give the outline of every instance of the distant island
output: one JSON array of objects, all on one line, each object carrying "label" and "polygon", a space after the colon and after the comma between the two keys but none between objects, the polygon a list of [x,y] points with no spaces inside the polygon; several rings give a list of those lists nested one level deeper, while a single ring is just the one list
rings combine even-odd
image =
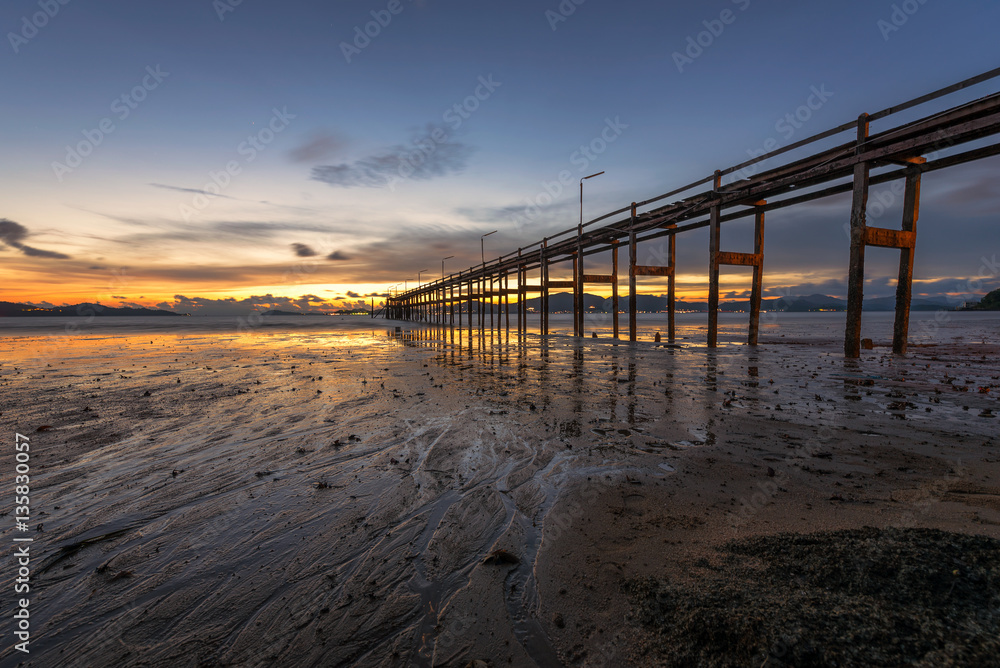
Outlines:
[{"label": "distant island", "polygon": [[968,304],[960,310],[975,310],[1000,311],[1000,289],[997,289],[990,292],[977,303],[973,304]]},{"label": "distant island", "polygon": [[123,307],[119,308],[90,303],[53,307],[44,307],[8,302],[0,302],[0,317],[54,317],[127,316],[186,316],[190,314],[179,313],[158,309]]}]

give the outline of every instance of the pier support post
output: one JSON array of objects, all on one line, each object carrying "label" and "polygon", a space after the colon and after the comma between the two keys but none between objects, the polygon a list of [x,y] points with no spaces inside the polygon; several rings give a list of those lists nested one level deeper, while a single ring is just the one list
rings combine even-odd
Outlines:
[{"label": "pier support post", "polygon": [[[862,162],[855,165],[854,172],[853,197],[850,224],[851,247],[848,280],[848,299],[844,350],[846,358],[856,358],[860,357],[861,322],[863,302],[865,248],[866,238],[866,214],[869,190],[869,181],[870,167],[868,163]],[[869,130],[868,114],[862,114],[858,120],[856,155],[861,155]]]},{"label": "pier support post", "polygon": [[541,285],[542,295],[541,300],[542,312],[540,318],[541,334],[547,337],[549,326],[549,296],[548,285],[549,277],[548,262],[546,254],[547,242],[547,238],[543,239],[540,253],[541,275]]},{"label": "pier support post", "polygon": [[637,299],[636,278],[637,256],[637,242],[635,229],[637,213],[636,214],[637,206],[634,201],[631,206],[631,218],[629,230],[629,259],[630,263],[629,272],[629,340],[633,342],[637,340]]},{"label": "pier support post", "polygon": [[750,319],[748,341],[749,345],[754,346],[758,345],[760,311],[762,299],[763,257],[763,249],[765,212],[763,206],[767,201],[760,201],[755,204],[755,220],[754,253],[756,257],[756,262],[753,267],[753,274],[750,304]]},{"label": "pier support post", "polygon": [[618,314],[619,308],[618,279],[618,248],[619,244],[618,240],[612,240],[612,299],[613,321],[613,338],[619,339],[619,318]]},{"label": "pier support post", "polygon": [[[708,338],[707,343],[708,347],[713,348],[717,346],[718,312],[719,304],[719,261],[720,239],[720,206],[717,204],[711,207],[709,233],[709,254],[710,258],[709,275],[708,320]],[[718,191],[721,185],[721,172],[715,171],[714,190]]]},{"label": "pier support post", "polygon": [[517,333],[522,334],[526,333],[528,328],[525,323],[525,318],[528,313],[524,303],[524,292],[525,294],[524,284],[527,279],[527,272],[521,262],[521,249],[517,248],[517,255],[518,260],[517,269]]},{"label": "pier support post", "polygon": [[492,274],[490,274],[489,279],[489,290],[490,302],[489,300],[490,308],[490,330],[495,329],[493,321],[493,313],[496,309],[493,308],[493,287],[496,282],[496,277]]},{"label": "pier support post", "polygon": [[[916,224],[919,217],[921,170],[917,165],[907,169],[905,185],[902,233],[909,233],[911,243],[907,246],[899,248],[901,252],[896,295],[896,309],[893,339],[893,352],[898,355],[905,355],[907,351],[907,343],[912,289],[912,276],[915,247]],[[927,162],[922,158],[912,160],[918,165]]]},{"label": "pier support post", "polygon": [[577,244],[577,249],[573,261],[574,273],[574,332],[575,336],[584,337],[584,300],[583,296],[584,284],[584,269],[583,246],[582,239],[583,235],[582,226],[578,229]]},{"label": "pier support post", "polygon": [[[670,270],[668,277],[668,341],[672,343],[675,339],[675,302],[676,298],[675,289],[676,285],[675,281],[676,265],[676,234],[671,234],[668,238],[668,266]],[[675,223],[669,227],[676,228]]]},{"label": "pier support post", "polygon": [[575,335],[579,337],[584,337],[584,328],[583,323],[584,317],[583,294],[584,279],[583,276],[583,257],[581,253],[575,252],[573,259],[573,269],[574,273],[573,290],[574,298],[573,302],[574,306],[574,327]]},{"label": "pier support post", "polygon": [[504,292],[505,314],[505,328],[508,335],[510,331],[510,298],[509,277],[509,273],[505,272],[504,275]]},{"label": "pier support post", "polygon": [[474,309],[473,299],[474,291],[474,280],[470,277],[468,280],[468,286],[467,315],[468,327],[470,335],[470,342],[471,340],[471,335],[473,327]]}]

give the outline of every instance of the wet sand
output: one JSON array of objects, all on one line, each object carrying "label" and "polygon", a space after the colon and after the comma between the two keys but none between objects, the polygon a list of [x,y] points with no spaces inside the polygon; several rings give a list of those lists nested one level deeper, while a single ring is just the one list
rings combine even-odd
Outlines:
[{"label": "wet sand", "polygon": [[[834,342],[768,340],[761,347],[670,348],[563,337],[497,340],[461,332],[424,330],[398,335],[377,326],[333,332],[259,331],[248,334],[96,332],[61,338],[57,348],[26,332],[0,338],[0,418],[6,434],[27,433],[32,445],[32,633],[29,665],[265,665],[463,666],[476,658],[492,665],[644,665],[648,629],[637,623],[625,583],[647,576],[680,580],[696,576],[728,540],[764,534],[872,527],[924,527],[1000,538],[1000,439],[996,437],[1000,370],[997,345],[978,343],[927,345],[898,360],[880,346],[856,362],[844,361]],[[4,646],[1,665],[16,665],[25,657]],[[501,548],[514,558],[487,558]],[[12,587],[8,568],[0,587]]]}]

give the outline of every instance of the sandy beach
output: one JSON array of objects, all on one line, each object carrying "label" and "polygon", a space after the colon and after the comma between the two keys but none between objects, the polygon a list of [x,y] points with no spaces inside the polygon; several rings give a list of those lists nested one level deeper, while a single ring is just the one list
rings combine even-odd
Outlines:
[{"label": "sandy beach", "polygon": [[[452,330],[418,329],[363,318],[333,330],[90,332],[58,337],[22,330],[0,337],[0,422],[12,443],[16,431],[31,438],[31,558],[31,655],[4,646],[1,665],[61,666],[467,666],[625,666],[670,665],[641,596],[639,582],[708,587],[734,563],[723,548],[730,540],[868,528],[883,530],[933,529],[1000,540],[1000,365],[996,340],[923,343],[898,359],[883,345],[845,362],[835,341],[766,338],[756,349],[733,344],[711,351],[689,340],[679,348],[598,339],[497,337]],[[755,665],[786,665],[806,635],[787,632],[743,649]],[[1000,615],[988,603],[979,631],[996,636]],[[16,532],[10,514],[2,535],[9,545]],[[13,567],[3,570],[3,591],[12,591]]]}]

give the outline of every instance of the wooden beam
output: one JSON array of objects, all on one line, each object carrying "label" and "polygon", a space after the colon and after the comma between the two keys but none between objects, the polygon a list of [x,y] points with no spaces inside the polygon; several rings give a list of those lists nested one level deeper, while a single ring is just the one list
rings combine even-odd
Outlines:
[{"label": "wooden beam", "polygon": [[613,275],[595,274],[583,274],[583,283],[613,283],[615,280]]},{"label": "wooden beam", "polygon": [[548,289],[573,289],[576,284],[574,280],[549,280],[546,285]]}]

